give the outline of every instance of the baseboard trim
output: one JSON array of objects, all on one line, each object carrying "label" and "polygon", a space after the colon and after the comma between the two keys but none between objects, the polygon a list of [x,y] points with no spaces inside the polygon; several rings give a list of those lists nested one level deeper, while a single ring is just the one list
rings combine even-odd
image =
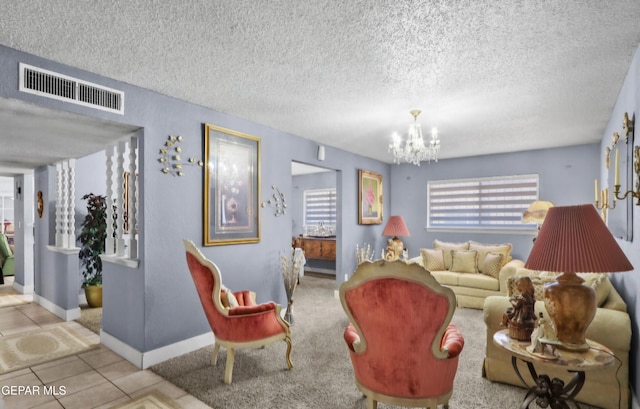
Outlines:
[{"label": "baseboard trim", "polygon": [[33,301],[62,319],[65,321],[70,321],[78,319],[81,315],[81,311],[79,307],[67,310],[66,310],[52,302],[41,296],[37,294],[33,294]]},{"label": "baseboard trim", "polygon": [[196,350],[214,343],[214,337],[211,331],[207,333],[197,336],[172,344],[146,352],[142,352],[130,346],[114,336],[101,329],[100,336],[101,344],[102,344],[140,369],[145,369],[151,366],[167,360]]},{"label": "baseboard trim", "polygon": [[18,293],[23,294],[33,294],[34,292],[34,286],[32,285],[28,286],[24,286],[14,281],[13,285],[13,289],[17,291]]}]

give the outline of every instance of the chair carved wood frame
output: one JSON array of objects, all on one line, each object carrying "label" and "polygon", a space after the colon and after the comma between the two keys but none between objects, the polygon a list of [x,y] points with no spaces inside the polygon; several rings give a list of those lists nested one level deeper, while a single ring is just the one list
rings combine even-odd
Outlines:
[{"label": "chair carved wood frame", "polygon": [[256,305],[254,300],[256,295],[245,290],[235,293],[240,305],[236,307],[228,308],[223,306],[220,298],[221,282],[221,276],[218,267],[204,256],[194,243],[188,240],[183,240],[186,251],[187,263],[207,319],[215,337],[215,342],[211,360],[212,365],[216,365],[218,352],[221,346],[227,347],[227,357],[224,378],[224,382],[229,385],[232,381],[232,375],[236,349],[247,348],[259,348],[281,340],[286,341],[287,347],[285,359],[289,369],[293,368],[291,357],[292,344],[290,327],[288,323],[281,318],[281,306],[273,302]]},{"label": "chair carved wood frame", "polygon": [[464,338],[455,325],[450,323],[456,307],[456,298],[452,290],[439,284],[430,273],[418,264],[408,264],[401,260],[395,261],[379,260],[375,262],[362,262],[350,279],[342,284],[339,291],[341,302],[350,322],[344,333],[353,366],[356,386],[367,397],[368,409],[376,409],[378,401],[397,406],[412,407],[434,407],[441,405],[447,406],[453,390],[453,383],[458,365],[458,359],[464,345]]}]

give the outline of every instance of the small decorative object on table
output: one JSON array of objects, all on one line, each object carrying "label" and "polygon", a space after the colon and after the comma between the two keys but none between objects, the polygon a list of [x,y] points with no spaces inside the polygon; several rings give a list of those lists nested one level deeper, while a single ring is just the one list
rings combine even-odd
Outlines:
[{"label": "small decorative object on table", "polygon": [[531,279],[526,276],[516,278],[515,283],[517,289],[520,294],[512,296],[510,299],[512,306],[507,309],[502,318],[502,324],[508,327],[510,338],[522,341],[530,341],[536,322],[534,307],[535,303],[535,290]]},{"label": "small decorative object on table", "polygon": [[370,261],[371,263],[374,259],[374,252],[370,245],[371,244],[367,244],[360,248],[358,244],[356,246],[356,251],[357,263],[358,265],[365,261]]},{"label": "small decorative object on table", "polygon": [[290,257],[286,255],[281,255],[281,266],[287,300],[287,307],[284,318],[290,325],[293,325],[293,297],[299,278],[300,267],[303,262],[302,259],[295,256],[295,248],[291,248]]},{"label": "small decorative object on table", "polygon": [[548,359],[555,359],[558,357],[555,351],[555,344],[557,340],[552,322],[545,318],[542,312],[540,312],[536,327],[531,334],[531,344],[525,349],[530,353],[537,356]]}]

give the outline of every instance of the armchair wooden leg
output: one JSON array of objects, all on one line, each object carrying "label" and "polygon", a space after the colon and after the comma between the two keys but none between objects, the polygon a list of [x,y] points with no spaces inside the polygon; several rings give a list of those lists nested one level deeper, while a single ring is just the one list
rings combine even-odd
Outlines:
[{"label": "armchair wooden leg", "polygon": [[232,383],[232,375],[235,356],[235,350],[232,348],[227,348],[227,358],[225,372],[224,381],[227,385]]},{"label": "armchair wooden leg", "polygon": [[367,397],[367,409],[377,409],[377,401],[370,397]]},{"label": "armchair wooden leg", "polygon": [[214,349],[212,353],[211,360],[211,365],[214,366],[215,366],[217,362],[217,358],[220,347],[220,344],[216,343],[214,345]]},{"label": "armchair wooden leg", "polygon": [[293,368],[293,364],[291,360],[292,343],[290,337],[285,338],[285,340],[287,344],[286,359],[289,369],[291,369]]}]

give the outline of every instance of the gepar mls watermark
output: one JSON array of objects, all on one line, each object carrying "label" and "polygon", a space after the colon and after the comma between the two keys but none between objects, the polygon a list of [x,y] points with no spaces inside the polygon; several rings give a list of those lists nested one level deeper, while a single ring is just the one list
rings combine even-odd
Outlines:
[{"label": "gepar mls watermark", "polygon": [[54,396],[63,396],[67,394],[66,386],[38,385],[24,386],[26,385],[5,385],[0,388],[0,392],[2,396],[39,396],[43,395]]}]

